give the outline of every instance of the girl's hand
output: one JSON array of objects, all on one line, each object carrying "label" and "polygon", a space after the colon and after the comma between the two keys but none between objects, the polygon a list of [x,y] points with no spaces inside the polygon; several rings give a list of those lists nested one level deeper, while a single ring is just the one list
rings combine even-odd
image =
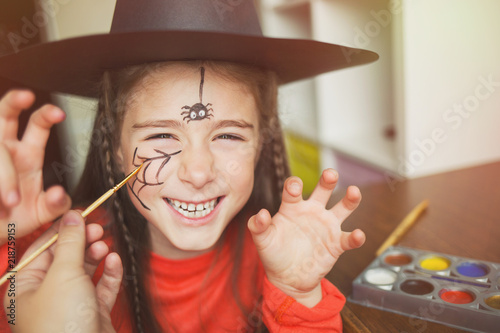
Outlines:
[{"label": "girl's hand", "polygon": [[[12,290],[16,294],[9,297],[9,291],[4,300],[4,305],[9,321],[9,307],[14,301],[15,309],[15,325],[10,325],[12,332],[90,332],[114,332],[111,322],[110,313],[119,290],[123,271],[120,258],[115,252],[107,256],[109,249],[103,241],[99,241],[103,234],[103,230],[100,225],[92,224],[85,226],[81,215],[73,210],[64,215],[60,224],[55,223],[56,228],[51,228],[36,241],[26,252],[25,257],[32,253],[55,233],[55,229],[59,226],[59,236],[56,244],[49,248],[23,269],[16,274]],[[104,272],[96,287],[91,279],[98,264],[105,256]]]},{"label": "girl's hand", "polygon": [[28,108],[33,104],[35,97],[32,92],[24,90],[14,90],[6,94],[0,101],[0,245],[6,242],[7,234],[7,224],[16,223],[16,236],[20,237],[29,234],[45,223],[52,221],[71,208],[71,200],[61,186],[55,186],[44,192],[43,187],[43,176],[42,172],[45,150],[51,127],[65,119],[65,113],[55,106],[47,105],[34,112],[31,116],[22,139],[18,139],[19,116],[22,111]]},{"label": "girl's hand", "polygon": [[341,231],[341,224],[357,207],[362,199],[359,189],[353,186],[348,188],[345,197],[328,211],[325,207],[338,180],[338,175],[333,169],[328,169],[323,172],[319,182],[308,200],[302,200],[302,181],[297,177],[291,177],[285,182],[282,201],[279,211],[272,219],[267,210],[263,209],[249,220],[248,226],[251,232],[269,281],[285,293],[305,305],[311,307],[315,305],[321,300],[322,296],[320,281],[332,268],[339,256],[345,251],[360,247],[365,241],[365,234],[359,228],[351,233]]}]

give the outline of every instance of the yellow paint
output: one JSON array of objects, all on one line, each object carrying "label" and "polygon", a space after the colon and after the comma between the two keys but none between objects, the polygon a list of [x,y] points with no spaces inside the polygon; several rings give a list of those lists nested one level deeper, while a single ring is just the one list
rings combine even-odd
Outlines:
[{"label": "yellow paint", "polygon": [[420,265],[423,269],[435,271],[439,271],[447,269],[450,265],[450,261],[448,259],[441,257],[436,257],[430,257],[425,259],[420,262]]},{"label": "yellow paint", "polygon": [[290,168],[292,175],[300,177],[304,183],[303,192],[304,198],[310,195],[318,182],[320,175],[320,154],[319,147],[313,143],[292,133],[286,132],[285,135],[285,139]]},{"label": "yellow paint", "polygon": [[498,309],[500,309],[500,295],[495,295],[490,297],[485,300],[486,304],[493,308]]}]

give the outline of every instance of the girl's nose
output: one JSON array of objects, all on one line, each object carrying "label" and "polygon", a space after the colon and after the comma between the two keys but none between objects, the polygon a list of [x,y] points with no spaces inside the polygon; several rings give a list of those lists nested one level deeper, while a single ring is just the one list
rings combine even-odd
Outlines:
[{"label": "girl's nose", "polygon": [[192,149],[187,148],[182,150],[181,157],[181,164],[178,172],[178,176],[181,181],[191,184],[194,188],[199,189],[210,183],[215,179],[216,175],[214,168],[214,157],[208,148]]}]

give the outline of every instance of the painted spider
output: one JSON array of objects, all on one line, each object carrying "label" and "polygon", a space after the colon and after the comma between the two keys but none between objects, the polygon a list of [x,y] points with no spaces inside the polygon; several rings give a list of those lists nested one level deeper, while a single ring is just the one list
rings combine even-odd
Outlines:
[{"label": "painted spider", "polygon": [[208,107],[212,106],[212,104],[208,102],[205,106],[202,101],[203,92],[204,78],[204,73],[205,71],[204,66],[200,68],[201,74],[201,78],[199,92],[200,102],[195,104],[191,106],[186,105],[181,108],[189,110],[181,112],[181,115],[187,115],[182,119],[184,120],[188,119],[187,123],[192,120],[200,120],[214,116],[209,112],[214,110]]},{"label": "painted spider", "polygon": [[[150,208],[145,205],[139,197],[140,192],[144,187],[149,186],[158,186],[164,183],[159,181],[159,177],[160,173],[173,155],[179,154],[182,151],[180,150],[171,154],[166,153],[157,149],[154,151],[161,155],[149,158],[138,156],[137,153],[137,147],[134,152],[133,165],[137,167],[144,163],[144,166],[131,185],[129,184],[131,191],[137,199],[145,209],[150,210]],[[148,169],[154,161],[163,159],[156,173],[155,178],[156,182],[149,182],[146,178]],[[142,184],[136,193],[134,189],[137,183]],[[136,158],[143,161],[144,162],[136,162]],[[140,177],[142,174],[142,179]]]},{"label": "painted spider", "polygon": [[197,103],[192,106],[191,107],[186,105],[187,106],[182,107],[182,109],[189,109],[189,111],[185,111],[181,113],[181,115],[188,114],[188,115],[183,118],[183,120],[188,119],[188,123],[192,120],[199,120],[213,116],[209,111],[213,111],[213,108],[207,108],[213,104],[209,103],[205,105],[201,103]]}]

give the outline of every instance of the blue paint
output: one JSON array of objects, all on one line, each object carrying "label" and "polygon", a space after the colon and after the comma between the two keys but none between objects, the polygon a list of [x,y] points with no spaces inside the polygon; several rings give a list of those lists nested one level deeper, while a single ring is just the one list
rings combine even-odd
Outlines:
[{"label": "blue paint", "polygon": [[457,272],[462,275],[464,276],[471,277],[481,277],[487,275],[489,272],[488,268],[485,265],[477,263],[471,262],[467,262],[460,264],[457,268]]}]

